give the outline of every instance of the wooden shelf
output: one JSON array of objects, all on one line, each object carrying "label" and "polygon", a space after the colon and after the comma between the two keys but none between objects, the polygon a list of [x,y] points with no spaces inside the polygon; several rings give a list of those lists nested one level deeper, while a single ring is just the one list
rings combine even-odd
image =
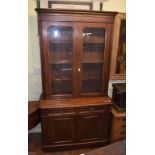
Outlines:
[{"label": "wooden shelf", "polygon": [[73,40],[67,39],[50,39],[50,43],[57,43],[61,44],[62,43],[73,43]]},{"label": "wooden shelf", "polygon": [[82,64],[86,63],[84,64],[91,64],[98,63],[102,63],[104,61],[96,60],[86,60],[82,62],[84,63]]},{"label": "wooden shelf", "polygon": [[72,76],[68,76],[68,77],[64,75],[64,76],[59,75],[61,76],[52,76],[51,74],[51,80],[54,81],[72,81]]},{"label": "wooden shelf", "polygon": [[72,80],[52,80],[51,83],[53,95],[67,94],[71,94],[72,92]]},{"label": "wooden shelf", "polygon": [[99,76],[101,77],[97,76],[93,75],[94,76],[84,76],[83,75],[82,80],[99,80],[103,77]]},{"label": "wooden shelf", "polygon": [[100,41],[93,41],[89,40],[91,41],[87,40],[82,42],[85,44],[104,44],[104,42]]},{"label": "wooden shelf", "polygon": [[70,78],[52,78],[52,81],[72,81],[72,79]]},{"label": "wooden shelf", "polygon": [[72,59],[72,56],[73,58],[72,53],[73,52],[61,51],[63,52],[59,51],[54,51],[56,52],[50,52],[50,62],[52,63],[56,62],[65,61],[65,64],[67,60],[69,62],[70,61],[71,63]]},{"label": "wooden shelf", "polygon": [[[72,77],[55,77],[51,76],[51,80],[54,81],[72,81]],[[102,79],[102,77],[93,75],[94,76],[84,76],[83,75],[82,80],[98,80]]]},{"label": "wooden shelf", "polygon": [[55,54],[55,56],[60,55],[65,55],[70,54],[74,51],[64,50],[53,50],[55,51],[51,51],[53,57]]},{"label": "wooden shelf", "polygon": [[86,43],[104,43],[104,38],[100,37],[89,37],[87,38],[83,38],[83,42]]},{"label": "wooden shelf", "polygon": [[49,63],[54,64],[72,64],[72,61],[68,60],[53,61],[51,59],[51,62]]},{"label": "wooden shelf", "polygon": [[84,50],[83,55],[83,63],[102,63],[103,61],[103,52],[94,52],[96,51],[90,52],[85,52]]},{"label": "wooden shelf", "polygon": [[52,72],[51,75],[51,79],[54,80],[60,81],[61,80],[72,80],[72,71],[66,71],[59,73],[58,74],[55,70],[55,72]]}]

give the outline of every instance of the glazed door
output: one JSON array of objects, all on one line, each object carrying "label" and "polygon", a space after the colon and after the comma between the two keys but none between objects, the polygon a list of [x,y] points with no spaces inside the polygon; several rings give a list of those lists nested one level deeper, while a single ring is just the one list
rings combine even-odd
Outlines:
[{"label": "glazed door", "polygon": [[81,48],[78,57],[78,73],[80,81],[79,80],[80,92],[80,96],[95,96],[106,95],[105,93],[107,89],[108,79],[109,74],[108,69],[109,65],[105,64],[109,64],[110,52],[110,42],[111,30],[111,26],[110,24],[92,23],[80,23],[79,25],[80,29],[80,33],[81,35],[79,39],[80,39],[80,46]]},{"label": "glazed door", "polygon": [[75,37],[76,25],[72,23],[68,22],[43,22],[43,33],[44,39],[43,37],[44,43],[43,42],[44,47],[43,52],[44,50],[43,57],[43,63],[47,66],[42,68],[46,69],[44,71],[45,76],[43,77],[47,78],[44,81],[45,89],[45,96],[47,96],[50,98],[54,98],[58,97],[61,98],[67,97],[71,97],[75,96],[75,90],[74,88],[76,84],[75,79],[76,74],[75,70],[76,66],[76,53],[75,49],[76,49],[75,41]]}]

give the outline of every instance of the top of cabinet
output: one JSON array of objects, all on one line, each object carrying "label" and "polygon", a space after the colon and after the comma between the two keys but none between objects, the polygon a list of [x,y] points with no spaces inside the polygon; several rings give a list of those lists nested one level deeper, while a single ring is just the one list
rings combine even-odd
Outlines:
[{"label": "top of cabinet", "polygon": [[83,22],[93,22],[98,23],[102,22],[113,23],[114,21],[115,15],[116,17],[117,12],[110,12],[96,11],[78,10],[70,10],[50,9],[37,9],[39,8],[35,9],[38,15],[38,20],[41,21],[60,21]]},{"label": "top of cabinet", "polygon": [[60,14],[58,13],[63,14],[77,14],[81,15],[79,14],[86,15],[95,15],[110,16],[114,16],[118,13],[117,12],[103,11],[99,11],[85,10],[71,10],[65,9],[67,10],[63,9],[49,9],[37,8],[35,9],[38,14],[43,13],[56,14],[54,13],[58,14],[56,13]]},{"label": "top of cabinet", "polygon": [[82,107],[89,106],[96,106],[111,105],[112,103],[111,97],[110,99],[107,95],[107,97],[102,97],[86,98],[77,98],[67,99],[47,100],[41,100],[40,104],[40,108],[42,109],[47,108],[59,108],[59,107],[64,108],[71,107],[69,108],[73,107],[75,108],[76,107],[80,107],[84,106]]}]

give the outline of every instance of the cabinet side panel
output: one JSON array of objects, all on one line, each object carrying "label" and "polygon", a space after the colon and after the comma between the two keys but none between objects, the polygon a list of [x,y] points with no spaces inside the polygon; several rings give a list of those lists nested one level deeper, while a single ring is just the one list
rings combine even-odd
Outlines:
[{"label": "cabinet side panel", "polygon": [[38,21],[39,30],[40,44],[40,48],[41,60],[41,64],[42,80],[43,94],[43,98],[46,99],[48,99],[50,95],[49,80],[48,61],[48,57],[46,43],[46,23],[41,21]]}]

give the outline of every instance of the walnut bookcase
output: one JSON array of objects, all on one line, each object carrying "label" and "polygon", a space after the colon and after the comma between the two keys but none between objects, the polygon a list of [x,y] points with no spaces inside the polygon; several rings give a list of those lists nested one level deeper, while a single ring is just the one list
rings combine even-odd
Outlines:
[{"label": "walnut bookcase", "polygon": [[108,144],[109,138],[110,116],[111,99],[107,95],[109,77],[110,61],[112,41],[113,24],[116,13],[112,12],[84,11],[66,10],[36,9],[38,16],[41,53],[42,75],[43,93],[40,107],[41,109],[42,140],[42,145],[44,149],[60,149],[90,146],[96,146]]}]

